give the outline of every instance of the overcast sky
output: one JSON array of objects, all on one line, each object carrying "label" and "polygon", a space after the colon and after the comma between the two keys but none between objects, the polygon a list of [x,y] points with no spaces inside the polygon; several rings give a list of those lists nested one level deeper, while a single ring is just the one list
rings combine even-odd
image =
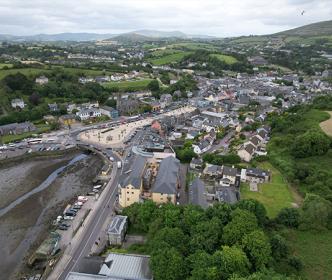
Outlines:
[{"label": "overcast sky", "polygon": [[[111,33],[116,34],[141,29],[153,29],[167,31],[177,30],[190,34],[200,34],[213,35],[222,37],[255,34],[268,34],[319,21],[332,20],[332,0],[0,0],[0,34],[27,35],[43,33],[80,32]],[[302,10],[306,11],[302,17]]]}]

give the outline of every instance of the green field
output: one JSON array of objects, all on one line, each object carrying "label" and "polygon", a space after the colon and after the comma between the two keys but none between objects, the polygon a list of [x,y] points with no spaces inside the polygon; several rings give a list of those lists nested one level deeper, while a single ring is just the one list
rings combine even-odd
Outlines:
[{"label": "green field", "polygon": [[104,87],[109,88],[117,88],[121,91],[128,91],[132,90],[136,91],[143,90],[147,89],[148,84],[153,80],[151,79],[145,79],[143,80],[128,81],[118,82],[110,82],[103,84]]},{"label": "green field", "polygon": [[234,64],[235,63],[239,61],[235,58],[235,57],[227,55],[221,54],[211,54],[211,57],[217,58],[217,59],[226,63],[230,65]]},{"label": "green field", "polygon": [[4,63],[0,63],[0,70],[4,68],[4,67],[8,67],[9,68],[13,67],[13,64]]},{"label": "green field", "polygon": [[182,43],[178,43],[167,45],[167,48],[182,49],[184,48],[190,50],[194,51],[197,50],[201,49],[213,51],[218,50],[219,49],[215,46],[210,44],[204,43],[186,42]]},{"label": "green field", "polygon": [[259,201],[266,207],[267,213],[270,218],[274,218],[282,208],[288,207],[292,207],[292,203],[296,202],[295,195],[290,188],[290,187],[282,176],[280,172],[269,163],[266,162],[259,164],[259,168],[266,170],[270,170],[272,173],[272,178],[270,183],[259,184],[259,192],[253,192],[249,190],[249,185],[246,183],[241,183],[241,199],[254,199]]},{"label": "green field", "polygon": [[0,65],[0,80],[7,76],[8,75],[12,74],[21,73],[27,76],[35,76],[49,73],[53,70],[58,69],[63,69],[65,73],[66,72],[71,74],[75,74],[89,76],[109,75],[115,72],[109,71],[95,70],[91,69],[73,68],[66,68],[57,66],[50,69],[45,68],[31,68],[11,69],[5,70],[1,69],[1,63]]},{"label": "green field", "polygon": [[302,273],[305,279],[321,280],[325,280],[332,279],[332,251],[331,247],[332,241],[332,231],[315,232],[305,231],[298,231],[292,230],[287,233],[287,238],[289,242],[290,246],[293,250],[293,254],[297,256],[301,259],[304,264],[304,268]]},{"label": "green field", "polygon": [[181,61],[184,57],[192,53],[190,52],[176,52],[176,53],[165,55],[158,58],[153,58],[148,61],[154,65],[160,66],[158,65],[164,65]]}]

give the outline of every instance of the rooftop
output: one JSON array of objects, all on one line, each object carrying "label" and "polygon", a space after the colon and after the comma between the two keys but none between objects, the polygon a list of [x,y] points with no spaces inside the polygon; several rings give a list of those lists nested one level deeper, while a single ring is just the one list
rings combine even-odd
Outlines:
[{"label": "rooftop", "polygon": [[125,225],[127,220],[127,216],[122,216],[119,215],[115,216],[110,225],[108,229],[108,233],[115,234],[120,234],[122,231]]},{"label": "rooftop", "polygon": [[120,179],[120,183],[121,187],[125,187],[129,185],[131,185],[136,188],[140,188],[142,177],[146,162],[146,158],[142,156],[138,155],[133,162],[130,169],[132,171],[128,174],[123,174]]},{"label": "rooftop", "polygon": [[152,188],[152,192],[156,193],[175,194],[176,194],[177,190],[177,186],[179,167],[179,160],[171,156],[170,156],[166,158],[165,158],[161,161],[156,179],[156,180]]}]

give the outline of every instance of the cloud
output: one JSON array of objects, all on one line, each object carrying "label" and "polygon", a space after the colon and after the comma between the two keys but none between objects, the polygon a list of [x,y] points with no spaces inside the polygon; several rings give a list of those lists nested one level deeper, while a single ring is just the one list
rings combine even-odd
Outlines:
[{"label": "cloud", "polygon": [[[43,33],[76,32],[119,33],[140,29],[177,30],[192,34],[208,34],[220,36],[230,36],[271,33],[318,21],[332,19],[332,13],[331,0],[278,0],[274,1],[258,0],[146,0],[123,0],[119,1],[101,0],[58,0],[54,1],[38,0],[25,1],[21,0],[0,0],[0,33],[5,33],[23,35]],[[301,10],[306,10],[305,16],[301,16]]]}]

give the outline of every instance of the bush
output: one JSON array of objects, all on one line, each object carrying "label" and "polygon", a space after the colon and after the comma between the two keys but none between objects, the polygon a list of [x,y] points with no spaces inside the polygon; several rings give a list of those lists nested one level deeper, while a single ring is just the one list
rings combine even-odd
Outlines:
[{"label": "bush", "polygon": [[284,208],[282,209],[281,209],[276,219],[277,222],[285,226],[290,227],[296,228],[299,226],[300,222],[300,214],[298,210],[299,209],[291,208]]}]

